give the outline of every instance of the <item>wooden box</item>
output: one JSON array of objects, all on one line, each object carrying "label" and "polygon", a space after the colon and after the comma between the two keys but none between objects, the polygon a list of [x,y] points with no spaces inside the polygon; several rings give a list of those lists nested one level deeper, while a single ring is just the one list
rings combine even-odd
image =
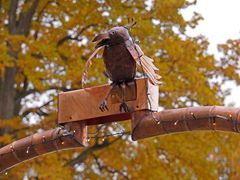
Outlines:
[{"label": "wooden box", "polygon": [[77,121],[84,121],[88,125],[100,124],[110,122],[131,119],[131,112],[142,110],[148,110],[157,111],[158,107],[158,87],[151,84],[145,77],[141,79],[137,79],[133,82],[126,86],[126,98],[127,102],[130,112],[120,112],[120,105],[122,101],[122,92],[120,87],[115,87],[110,95],[108,99],[108,111],[102,112],[99,108],[99,106],[106,95],[110,88],[110,84],[94,87],[88,88],[72,91],[67,92],[63,92],[59,94],[59,102],[58,123],[61,124]]}]

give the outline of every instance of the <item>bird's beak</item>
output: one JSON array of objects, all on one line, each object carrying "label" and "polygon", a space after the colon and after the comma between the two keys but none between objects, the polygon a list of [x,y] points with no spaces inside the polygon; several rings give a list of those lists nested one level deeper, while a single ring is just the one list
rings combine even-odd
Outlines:
[{"label": "bird's beak", "polygon": [[94,42],[106,39],[110,39],[109,33],[107,31],[106,33],[102,33],[94,37],[95,38],[91,41]]}]

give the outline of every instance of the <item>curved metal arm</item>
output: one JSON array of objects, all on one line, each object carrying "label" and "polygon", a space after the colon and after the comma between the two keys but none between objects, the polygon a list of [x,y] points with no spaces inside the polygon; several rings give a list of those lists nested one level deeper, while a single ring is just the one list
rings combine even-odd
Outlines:
[{"label": "curved metal arm", "polygon": [[158,135],[185,131],[200,130],[215,130],[236,132],[240,132],[240,108],[227,107],[209,106],[203,107],[194,107],[175,109],[165,110],[160,112],[142,111],[134,112],[132,115],[132,139],[135,140]]},{"label": "curved metal arm", "polygon": [[[132,113],[132,136],[133,140],[164,134],[195,130],[220,130],[225,131],[240,132],[239,122],[240,122],[240,108],[209,106],[205,107],[195,107],[176,109],[165,110],[160,112],[152,112],[147,110],[137,111]],[[17,164],[26,160],[48,153],[60,150],[79,147],[86,145],[86,130],[84,122],[80,120],[79,124],[78,122],[69,123],[64,126],[67,128],[58,128],[38,133],[14,142],[0,149],[0,173]]]},{"label": "curved metal arm", "polygon": [[85,129],[80,127],[84,125],[75,123],[75,125],[72,125],[67,128],[63,127],[59,127],[51,130],[40,132],[42,133],[37,133],[27,137],[14,142],[1,148],[0,151],[0,173],[4,172],[5,170],[18,164],[26,160],[34,158],[41,155],[56,151],[61,150],[85,146],[84,138],[86,137],[83,137]]}]

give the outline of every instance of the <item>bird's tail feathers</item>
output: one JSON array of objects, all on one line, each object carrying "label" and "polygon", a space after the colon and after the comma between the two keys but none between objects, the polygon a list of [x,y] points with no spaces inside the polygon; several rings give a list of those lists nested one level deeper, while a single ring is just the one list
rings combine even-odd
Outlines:
[{"label": "bird's tail feathers", "polygon": [[156,66],[152,64],[151,67],[148,62],[150,62],[146,60],[146,57],[148,58],[148,57],[143,55],[144,56],[140,57],[140,62],[139,62],[143,69],[144,73],[146,73],[146,74],[148,77],[150,81],[153,85],[157,85],[162,84],[162,82],[158,80],[162,77],[156,73],[155,70],[158,70],[158,68],[156,68]]},{"label": "bird's tail feathers", "polygon": [[145,72],[148,77],[150,81],[153,85],[158,85],[163,83],[158,80],[162,77],[155,72],[156,71],[160,70],[153,64],[153,62],[154,60],[144,55],[144,54],[140,47],[136,44],[135,43],[135,47],[138,54],[138,58],[136,59],[135,59],[138,65],[139,65],[143,68],[144,74]]}]

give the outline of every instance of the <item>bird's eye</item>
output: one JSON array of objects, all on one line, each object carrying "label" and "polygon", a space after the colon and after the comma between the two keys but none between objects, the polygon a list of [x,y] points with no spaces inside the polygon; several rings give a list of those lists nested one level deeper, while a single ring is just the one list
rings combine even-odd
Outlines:
[{"label": "bird's eye", "polygon": [[112,31],[111,34],[115,34],[115,31]]}]

